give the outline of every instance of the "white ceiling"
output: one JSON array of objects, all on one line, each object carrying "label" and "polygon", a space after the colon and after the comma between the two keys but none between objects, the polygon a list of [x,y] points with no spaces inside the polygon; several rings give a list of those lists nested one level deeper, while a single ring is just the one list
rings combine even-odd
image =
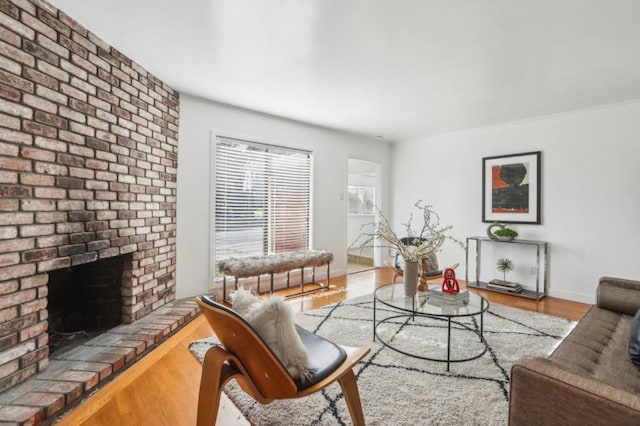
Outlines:
[{"label": "white ceiling", "polygon": [[640,98],[640,0],[196,0],[51,0],[56,6],[179,91],[245,108],[324,126],[395,141],[567,111]]}]

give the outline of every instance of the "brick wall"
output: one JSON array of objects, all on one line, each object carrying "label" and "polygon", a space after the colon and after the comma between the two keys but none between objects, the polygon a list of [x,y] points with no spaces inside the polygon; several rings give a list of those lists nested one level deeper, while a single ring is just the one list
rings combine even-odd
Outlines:
[{"label": "brick wall", "polygon": [[126,266],[123,287],[123,323],[133,322],[175,298],[175,229],[177,146],[179,107],[178,93],[69,17],[44,1],[0,0],[0,392],[45,368],[48,362],[47,303],[48,271],[132,252],[132,261]]}]

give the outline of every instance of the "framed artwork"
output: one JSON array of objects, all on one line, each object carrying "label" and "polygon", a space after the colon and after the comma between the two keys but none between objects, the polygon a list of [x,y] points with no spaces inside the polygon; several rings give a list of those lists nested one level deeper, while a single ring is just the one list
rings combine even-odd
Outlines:
[{"label": "framed artwork", "polygon": [[483,170],[482,183],[483,187],[482,214],[482,222],[541,224],[541,151],[526,153],[483,158]]}]

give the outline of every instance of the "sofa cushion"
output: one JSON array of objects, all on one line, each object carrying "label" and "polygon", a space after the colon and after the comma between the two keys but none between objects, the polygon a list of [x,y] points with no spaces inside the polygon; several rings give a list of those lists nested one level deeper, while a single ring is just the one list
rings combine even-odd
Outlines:
[{"label": "sofa cushion", "polygon": [[631,360],[636,366],[636,367],[640,368],[640,311],[639,309],[635,316],[632,324],[630,337],[629,342],[629,356]]},{"label": "sofa cushion", "polygon": [[640,308],[640,281],[627,280],[618,278],[602,277],[597,290],[597,306],[606,309],[631,316],[635,315],[636,311]]},{"label": "sofa cushion", "polygon": [[550,357],[550,359],[572,373],[598,380],[618,389],[635,394],[640,393],[640,370],[629,360],[628,351],[629,339],[633,316],[621,314],[595,306],[584,317]]}]

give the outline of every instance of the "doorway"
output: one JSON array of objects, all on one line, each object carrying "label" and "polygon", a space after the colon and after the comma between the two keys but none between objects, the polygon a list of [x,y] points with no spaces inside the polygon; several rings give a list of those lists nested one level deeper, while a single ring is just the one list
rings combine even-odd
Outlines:
[{"label": "doorway", "polygon": [[376,212],[379,207],[379,164],[375,162],[349,158],[348,163],[347,204],[347,273],[354,273],[373,268],[375,263],[377,249],[372,242],[363,246],[367,238],[361,234],[373,232],[376,218]]}]

